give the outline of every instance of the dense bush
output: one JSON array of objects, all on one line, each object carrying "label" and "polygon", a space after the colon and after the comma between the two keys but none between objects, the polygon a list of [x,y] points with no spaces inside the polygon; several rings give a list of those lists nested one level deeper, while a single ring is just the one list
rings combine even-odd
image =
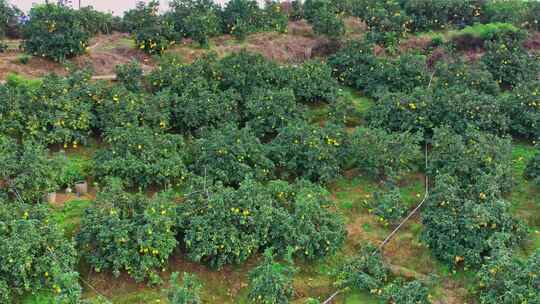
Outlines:
[{"label": "dense bush", "polygon": [[180,35],[175,29],[173,19],[169,16],[159,15],[159,1],[152,0],[147,5],[143,2],[138,2],[136,10],[133,14],[138,18],[134,20],[133,36],[134,36],[136,46],[145,52],[152,55],[156,54],[160,55],[171,45],[180,40]]},{"label": "dense bush", "polygon": [[304,108],[297,104],[295,99],[295,95],[292,90],[288,89],[276,90],[262,88],[255,89],[253,93],[246,98],[244,114],[247,126],[252,129],[255,134],[260,138],[275,135],[276,131],[285,126],[289,121],[303,117],[303,112]]},{"label": "dense bush", "polygon": [[415,168],[415,162],[421,157],[420,143],[423,138],[421,134],[416,134],[408,132],[400,133],[389,133],[382,129],[357,128],[351,136],[350,151],[348,155],[352,163],[351,165],[358,168],[376,178],[386,178],[395,179]]},{"label": "dense bush", "polygon": [[535,1],[530,1],[526,3],[530,6],[529,7],[526,18],[527,22],[526,26],[534,30],[539,31],[540,29],[540,3],[539,3]]},{"label": "dense bush", "polygon": [[432,133],[433,129],[442,126],[447,126],[459,133],[464,133],[469,125],[483,130],[499,134],[505,133],[508,128],[509,120],[498,97],[480,93],[460,86],[444,89],[418,89],[409,94],[396,93],[384,95],[375,106],[367,114],[371,127],[385,128],[392,131],[421,131],[428,135]]},{"label": "dense bush", "polygon": [[386,266],[383,262],[381,252],[375,247],[369,244],[362,247],[359,253],[342,265],[336,274],[336,284],[343,288],[347,287],[365,291],[373,291],[377,293],[386,285],[389,280],[390,274]]},{"label": "dense bush", "polygon": [[504,97],[502,106],[504,110],[508,115],[510,119],[509,129],[513,134],[533,139],[540,138],[540,81],[537,80],[533,81],[518,83],[510,93]]},{"label": "dense bush", "polygon": [[325,35],[333,39],[337,38],[345,33],[345,28],[343,20],[339,16],[340,11],[337,5],[337,1],[319,0],[306,0],[304,4],[304,15],[306,19],[313,27],[314,33],[321,35]]},{"label": "dense bush", "polygon": [[225,90],[230,88],[234,89],[244,97],[250,94],[253,89],[258,87],[271,88],[283,88],[290,84],[290,80],[291,76],[288,68],[280,66],[276,62],[265,59],[262,55],[250,53],[246,51],[232,54],[225,57],[218,62],[217,67],[221,88]]},{"label": "dense bush", "polygon": [[537,151],[535,155],[527,164],[524,174],[526,178],[532,180],[540,187],[540,151]]},{"label": "dense bush", "polygon": [[223,32],[231,34],[240,39],[244,39],[247,34],[262,31],[270,31],[287,32],[288,17],[285,11],[282,10],[280,4],[275,1],[267,1],[264,9],[261,9],[256,1],[252,0],[233,0],[227,2],[222,12]]},{"label": "dense bush", "polygon": [[495,244],[502,243],[506,250],[515,246],[521,241],[526,234],[526,230],[522,223],[514,219],[510,213],[510,204],[500,197],[497,181],[491,176],[478,172],[479,176],[474,184],[465,186],[461,184],[463,180],[458,180],[459,176],[441,175],[436,176],[435,186],[428,200],[422,215],[422,219],[424,227],[422,238],[431,249],[434,255],[452,267],[463,265],[467,267],[477,267],[483,264],[488,256],[492,256]]},{"label": "dense bush", "polygon": [[94,102],[94,107],[96,119],[93,124],[96,131],[103,132],[116,128],[125,128],[144,127],[156,130],[170,129],[171,125],[171,104],[178,96],[166,90],[150,95],[143,92],[133,92],[121,85],[109,87],[105,94],[95,95]]},{"label": "dense bush", "polygon": [[139,62],[134,60],[129,63],[125,64],[117,65],[115,69],[117,82],[121,84],[129,90],[133,92],[138,92],[144,90],[144,79],[143,70]]},{"label": "dense bush", "polygon": [[343,83],[361,91],[368,96],[373,97],[379,96],[384,92],[400,92],[411,91],[413,88],[427,86],[429,82],[429,74],[427,71],[426,60],[423,56],[410,54],[403,54],[396,59],[377,57],[373,52],[372,46],[363,42],[352,42],[335,54],[330,57],[329,64],[333,67],[335,76]]},{"label": "dense bush", "polygon": [[41,201],[46,194],[57,190],[56,177],[56,171],[58,167],[54,160],[48,158],[48,151],[40,145],[31,141],[25,141],[19,144],[14,140],[6,136],[0,135],[0,162],[2,165],[0,169],[0,179],[2,183],[0,191],[10,194],[12,197],[19,198],[29,203]]},{"label": "dense bush", "polygon": [[267,156],[267,149],[254,134],[252,130],[247,127],[240,129],[234,124],[222,125],[219,129],[210,130],[194,142],[193,153],[193,163],[190,169],[195,173],[201,176],[205,175],[211,179],[220,181],[227,185],[237,185],[247,177],[251,177],[257,180],[264,180],[268,178],[273,174],[274,164]]},{"label": "dense bush", "polygon": [[88,208],[82,218],[80,230],[77,236],[77,241],[82,254],[95,271],[111,270],[117,278],[121,271],[125,271],[138,282],[148,278],[153,283],[157,283],[161,280],[157,272],[162,270],[167,264],[168,258],[176,247],[175,216],[176,211],[170,197],[160,194],[150,200],[144,193],[137,193],[133,194],[125,192],[120,181],[109,179],[106,187],[99,192],[95,204]]},{"label": "dense bush", "polygon": [[16,6],[12,5],[6,0],[0,0],[0,40],[6,37],[13,38],[19,38],[21,27],[19,19],[23,14]]},{"label": "dense bush", "polygon": [[511,164],[511,138],[501,138],[488,133],[484,133],[474,129],[469,129],[462,135],[456,133],[447,128],[436,128],[432,140],[432,148],[429,159],[428,171],[431,176],[448,174],[457,178],[463,187],[477,185],[482,178],[488,176],[498,188],[499,190],[504,192],[509,191],[512,187]]},{"label": "dense bush", "polygon": [[402,6],[404,10],[411,19],[411,26],[414,31],[439,30],[454,26],[461,27],[472,24],[480,19],[480,13],[481,9],[479,1],[475,0],[400,0]]},{"label": "dense bush", "polygon": [[214,268],[220,268],[226,264],[239,264],[243,262],[256,252],[266,243],[271,223],[273,209],[271,205],[271,197],[262,191],[262,186],[246,179],[237,190],[224,187],[219,183],[214,185],[205,179],[201,179],[195,186],[178,209],[178,224],[188,257],[194,261],[207,263]]},{"label": "dense bush", "polygon": [[384,1],[374,0],[362,0],[357,2],[354,10],[354,14],[366,22],[369,30],[366,37],[369,41],[387,46],[396,46],[399,40],[405,36],[411,29],[412,20],[401,7],[398,0],[388,0]]},{"label": "dense bush", "polygon": [[519,257],[514,257],[508,252],[501,252],[483,266],[477,275],[479,282],[479,293],[480,303],[485,304],[491,304],[511,302],[530,303],[535,303],[540,301],[540,296],[537,289],[540,285],[540,253],[534,253],[527,259]]},{"label": "dense bush", "polygon": [[284,304],[289,303],[289,298],[293,296],[294,292],[293,285],[293,277],[295,270],[292,266],[286,264],[282,264],[275,261],[271,250],[267,250],[264,255],[264,260],[249,273],[250,283],[249,285],[250,289],[248,296],[252,303],[267,304]]},{"label": "dense bush", "polygon": [[321,187],[305,181],[300,181],[294,184],[289,184],[282,181],[271,181],[267,187],[274,200],[274,225],[270,228],[269,245],[281,255],[286,255],[291,248],[295,256],[310,260],[333,254],[342,246],[346,238],[346,233],[343,218],[333,210],[334,204],[330,201],[328,193]]},{"label": "dense bush", "polygon": [[341,127],[332,124],[328,124],[323,127],[312,125],[302,120],[297,120],[288,122],[288,125],[279,130],[277,137],[272,142],[272,150],[271,157],[275,160],[276,164],[286,170],[283,174],[290,175],[315,181],[326,182],[338,176],[341,172],[348,144],[345,130]]},{"label": "dense bush", "polygon": [[524,48],[521,41],[499,39],[495,41],[486,43],[486,52],[482,59],[487,68],[493,75],[500,85],[507,87],[513,87],[520,83],[537,79],[540,72],[540,60],[538,55],[528,53]]},{"label": "dense bush", "polygon": [[511,23],[517,26],[523,26],[526,22],[526,18],[528,14],[528,5],[527,1],[515,0],[488,0],[490,1],[485,1],[482,7],[482,18],[484,23],[491,22],[502,22]]},{"label": "dense bush", "polygon": [[185,37],[191,38],[197,42],[203,47],[207,47],[209,42],[209,38],[216,35],[221,32],[220,13],[220,8],[213,1],[207,0],[175,0],[169,4],[173,11],[172,16],[174,17],[175,27],[176,31],[180,32]]},{"label": "dense bush", "polygon": [[173,126],[177,129],[184,132],[192,132],[207,127],[217,127],[226,122],[233,123],[238,121],[238,104],[240,98],[233,89],[222,91],[219,88],[217,82],[209,81],[201,77],[194,78],[182,88],[181,93],[172,101]]},{"label": "dense bush", "polygon": [[437,88],[444,89],[452,87],[461,87],[465,90],[467,89],[477,91],[480,93],[496,96],[500,95],[500,88],[493,76],[482,63],[474,64],[469,62],[465,62],[459,58],[452,58],[451,62],[443,61],[438,62],[435,66],[434,75],[435,76],[432,81],[432,87]]},{"label": "dense bush", "polygon": [[291,75],[291,81],[289,85],[293,90],[299,101],[307,103],[314,103],[322,101],[324,102],[331,103],[336,100],[338,93],[338,84],[332,75],[332,69],[330,66],[323,62],[312,60],[303,63],[297,67],[293,67],[290,73]]},{"label": "dense bush", "polygon": [[525,34],[522,30],[511,24],[507,23],[498,23],[478,24],[478,23],[471,26],[468,26],[463,29],[456,32],[452,32],[451,36],[451,40],[458,50],[465,50],[479,48],[483,48],[487,42],[492,42],[501,39],[522,40]]},{"label": "dense bush", "polygon": [[185,150],[183,138],[178,135],[160,133],[147,128],[130,127],[132,128],[117,128],[109,130],[105,135],[105,141],[109,146],[97,151],[94,157],[96,179],[101,180],[109,176],[122,178],[131,187],[145,188],[156,185],[163,186],[175,185],[185,179],[187,172],[185,165]]},{"label": "dense bush", "polygon": [[170,286],[168,292],[168,299],[171,304],[201,304],[202,302],[200,296],[202,285],[199,281],[196,275],[191,274],[184,272],[183,277],[182,285],[179,285],[178,280],[178,273],[174,272],[171,276],[170,281]]},{"label": "dense bush", "polygon": [[110,13],[106,13],[95,10],[92,6],[86,6],[76,10],[77,17],[83,28],[92,35],[103,34],[108,34],[112,33],[113,27],[113,15]]},{"label": "dense bush", "polygon": [[[15,297],[23,294],[40,292],[44,290],[51,290],[57,303],[77,303],[82,291],[78,281],[78,273],[74,272],[77,262],[76,253],[73,242],[65,238],[63,232],[50,216],[50,211],[46,205],[42,204],[33,205],[0,201],[0,299],[5,300],[1,303],[13,303]],[[8,290],[7,295],[4,290]]]},{"label": "dense bush", "polygon": [[67,59],[84,53],[88,45],[90,34],[83,26],[77,12],[69,7],[62,5],[47,4],[35,6],[30,10],[28,22],[23,25],[23,48],[29,53],[36,56],[49,58],[56,61],[63,61]]}]

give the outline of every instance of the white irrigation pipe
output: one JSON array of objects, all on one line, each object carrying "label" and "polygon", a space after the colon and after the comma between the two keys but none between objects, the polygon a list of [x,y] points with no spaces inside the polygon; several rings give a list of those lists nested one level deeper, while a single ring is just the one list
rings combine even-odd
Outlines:
[{"label": "white irrigation pipe", "polygon": [[[420,202],[400,223],[383,241],[378,247],[378,252],[382,252],[383,248],[390,242],[393,237],[403,226],[423,205],[426,201],[429,196],[429,179],[427,174],[428,162],[428,147],[426,142],[425,147],[425,169],[426,173],[425,178],[425,193],[423,198]],[[335,292],[321,304],[328,304],[332,303],[333,299],[345,290],[342,289]],[[374,251],[374,255],[377,251]]]}]

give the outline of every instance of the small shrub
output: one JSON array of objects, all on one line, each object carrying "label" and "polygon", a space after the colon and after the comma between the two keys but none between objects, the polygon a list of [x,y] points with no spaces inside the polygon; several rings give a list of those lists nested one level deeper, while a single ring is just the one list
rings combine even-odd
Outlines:
[{"label": "small shrub", "polygon": [[112,33],[113,28],[112,27],[113,19],[113,15],[110,13],[106,13],[95,10],[92,6],[85,6],[87,7],[82,7],[76,10],[77,17],[80,22],[82,27],[88,32],[92,35],[103,34],[108,34]]},{"label": "small shrub", "polygon": [[411,171],[415,166],[415,162],[421,158],[420,143],[422,139],[422,134],[406,132],[402,133],[389,133],[381,129],[375,129],[357,128],[354,132],[351,137],[350,151],[349,156],[354,167],[358,167],[372,176],[376,178],[385,177],[392,179],[398,178],[404,173]]},{"label": "small shrub", "polygon": [[271,250],[267,250],[264,255],[264,260],[249,273],[250,283],[250,290],[248,296],[253,303],[268,304],[284,304],[289,303],[289,299],[293,296],[294,292],[293,285],[293,277],[295,270],[292,266],[279,263],[275,261]]},{"label": "small shrub", "polygon": [[76,11],[64,5],[58,5],[48,4],[33,7],[30,11],[29,16],[29,20],[23,27],[23,47],[25,51],[35,56],[46,57],[56,61],[64,61],[69,58],[83,54],[86,50],[90,36],[89,32],[83,27]]},{"label": "small shrub", "polygon": [[386,224],[391,223],[393,224],[397,222],[402,219],[408,210],[408,209],[404,204],[402,200],[399,188],[394,186],[374,193],[373,198],[371,202],[369,202],[369,211],[378,217],[380,221]]},{"label": "small shrub", "polygon": [[165,268],[169,257],[175,248],[177,243],[175,236],[175,209],[169,197],[162,195],[149,199],[144,193],[137,193],[133,194],[125,192],[119,180],[107,180],[107,186],[98,195],[96,203],[86,210],[81,222],[81,227],[77,237],[80,250],[88,262],[96,272],[111,270],[114,276],[118,277],[121,271],[125,271],[138,282],[142,281],[148,278],[151,283],[157,283],[161,281],[157,272]]},{"label": "small shrub", "polygon": [[472,26],[468,26],[461,30],[452,34],[451,40],[459,50],[464,50],[476,48],[483,48],[486,42],[494,41],[502,39],[507,39],[520,41],[524,39],[524,34],[520,29],[509,23],[490,23],[486,24],[476,24]]},{"label": "small shrub", "polygon": [[170,282],[170,286],[168,292],[168,299],[171,304],[198,304],[202,303],[200,296],[202,285],[199,281],[196,275],[183,272],[183,278],[182,285],[179,285],[178,280],[179,273],[175,272],[171,275]]},{"label": "small shrub", "polygon": [[526,1],[514,0],[491,0],[485,2],[482,8],[482,18],[484,23],[491,22],[502,22],[511,23],[517,26],[523,26],[526,22],[526,17],[528,13],[528,5]]},{"label": "small shrub", "polygon": [[220,181],[227,185],[237,185],[247,177],[251,177],[257,180],[264,180],[272,176],[274,168],[274,164],[267,156],[267,149],[254,134],[252,130],[247,127],[240,129],[235,125],[231,124],[227,124],[218,129],[210,130],[199,139],[195,141],[193,149],[193,162],[190,169],[195,173],[201,176],[208,176],[210,179]]},{"label": "small shrub", "polygon": [[66,239],[61,229],[50,215],[50,211],[45,204],[37,204],[33,205],[0,201],[0,221],[2,229],[0,229],[0,255],[3,259],[0,268],[0,299],[8,301],[2,303],[13,303],[14,298],[26,293],[36,293],[43,290],[51,290],[57,303],[77,303],[82,291],[78,281],[78,273],[74,271],[77,263],[77,255],[73,241]]},{"label": "small shrub", "polygon": [[369,30],[366,37],[370,42],[392,47],[397,45],[400,39],[410,32],[412,20],[401,7],[398,0],[381,1],[375,0],[361,0],[356,4],[356,8],[353,13],[365,21]]},{"label": "small shrub", "polygon": [[0,135],[0,163],[2,163],[0,170],[0,178],[3,182],[3,186],[0,187],[0,191],[9,194],[14,198],[21,199],[26,202],[32,203],[41,201],[46,194],[57,190],[56,177],[57,163],[48,157],[48,151],[41,145],[31,141],[25,141],[20,144],[8,137]]},{"label": "small shrub", "polygon": [[344,161],[344,157],[347,146],[346,134],[344,129],[335,125],[329,124],[322,128],[319,126],[311,125],[304,121],[298,120],[291,122],[286,126],[279,130],[277,137],[272,141],[272,152],[271,156],[275,161],[277,165],[288,171],[283,173],[313,181],[317,181],[326,182],[336,177],[340,174]]},{"label": "small shrub", "polygon": [[405,282],[400,279],[398,279],[393,282],[385,287],[382,292],[382,297],[390,303],[417,304],[427,304],[431,303],[430,298],[428,292],[428,288],[421,283],[417,281]]},{"label": "small shrub", "polygon": [[106,177],[119,177],[126,181],[128,186],[133,187],[146,188],[153,185],[166,186],[175,185],[185,179],[187,175],[187,170],[185,165],[184,144],[182,137],[178,135],[159,133],[147,128],[132,128],[116,128],[108,131],[105,135],[105,140],[110,146],[97,151],[94,157],[96,178],[101,181]]},{"label": "small shrub", "polygon": [[[345,34],[345,26],[343,21],[335,10],[333,6],[329,4],[325,4],[317,8],[307,10],[308,14],[312,14],[308,19],[312,25],[314,32],[319,35],[323,35],[327,36],[332,39],[336,39]],[[311,1],[312,4],[318,1]],[[317,0],[320,2],[325,2],[323,1]],[[309,6],[305,7],[309,8]]]},{"label": "small shrub", "polygon": [[222,19],[224,32],[229,33],[239,38],[243,38],[247,34],[256,32],[263,27],[262,11],[259,7],[257,2],[253,0],[233,0],[227,2],[222,12]]},{"label": "small shrub", "polygon": [[387,283],[389,279],[389,272],[387,268],[383,263],[382,256],[378,249],[372,245],[366,245],[361,248],[359,253],[341,266],[336,274],[336,281],[337,285],[343,288],[347,287],[364,291],[373,291],[378,293]]}]

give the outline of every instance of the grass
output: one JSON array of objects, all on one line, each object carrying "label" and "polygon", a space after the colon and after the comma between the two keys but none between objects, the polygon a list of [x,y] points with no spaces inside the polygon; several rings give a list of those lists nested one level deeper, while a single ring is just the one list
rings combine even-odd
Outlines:
[{"label": "grass", "polygon": [[89,207],[94,203],[89,200],[74,200],[68,202],[61,208],[55,208],[53,212],[53,219],[58,222],[60,226],[65,232],[67,236],[74,236],[76,232],[79,227],[81,218],[84,214],[84,210]]}]

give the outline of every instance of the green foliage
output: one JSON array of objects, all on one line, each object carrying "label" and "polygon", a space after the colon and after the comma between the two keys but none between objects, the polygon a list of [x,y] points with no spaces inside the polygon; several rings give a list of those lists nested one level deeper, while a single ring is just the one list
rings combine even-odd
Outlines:
[{"label": "green foliage", "polygon": [[277,137],[271,142],[271,157],[275,160],[276,164],[286,170],[283,174],[290,175],[314,181],[326,182],[336,177],[340,174],[343,164],[348,144],[346,134],[343,128],[333,124],[327,124],[323,127],[308,124],[305,120],[290,121],[288,125],[279,130]]},{"label": "green foliage", "polygon": [[385,128],[392,131],[420,131],[428,135],[432,133],[433,129],[442,126],[447,126],[459,133],[464,133],[469,125],[483,130],[503,135],[508,129],[509,119],[497,97],[480,93],[460,86],[453,87],[436,89],[418,89],[409,94],[396,93],[384,95],[375,106],[371,108],[367,116],[372,127]]},{"label": "green foliage", "polygon": [[295,99],[295,95],[292,90],[288,89],[275,90],[269,89],[262,88],[255,89],[253,93],[247,97],[244,105],[246,125],[253,130],[253,131],[259,138],[263,138],[268,135],[275,135],[279,129],[285,126],[289,121],[303,117],[304,108],[297,104]]},{"label": "green foliage", "polygon": [[348,156],[351,160],[352,166],[356,167],[376,178],[385,177],[392,179],[398,178],[405,173],[412,171],[415,167],[415,162],[420,159],[421,155],[420,144],[422,140],[422,134],[406,132],[402,133],[389,133],[382,129],[378,129],[356,128],[351,137],[350,150]]},{"label": "green foliage", "polygon": [[368,203],[370,213],[371,213],[377,216],[381,222],[388,223],[396,223],[403,218],[406,213],[408,209],[404,204],[402,200],[400,192],[398,187],[394,186],[390,186],[383,190],[375,192],[373,195],[373,199]]},{"label": "green foliage", "polygon": [[43,290],[51,290],[55,299],[59,303],[77,303],[82,290],[78,283],[78,274],[74,271],[77,261],[74,243],[65,238],[63,232],[50,216],[50,211],[46,205],[42,204],[33,205],[0,201],[0,291],[7,288],[9,293],[0,292],[0,298],[8,299],[5,303],[10,303],[10,292],[12,297],[26,293],[34,293]]},{"label": "green foliage", "polygon": [[538,31],[540,30],[540,3],[535,1],[530,1],[526,3],[529,5],[529,6],[526,18],[526,26],[531,29]]},{"label": "green foliage", "polygon": [[141,92],[144,88],[144,79],[143,70],[139,62],[134,60],[129,63],[115,66],[116,74],[116,80],[129,90],[133,92]]},{"label": "green foliage", "polygon": [[222,91],[219,88],[217,83],[213,81],[209,81],[201,77],[195,77],[183,87],[178,97],[174,99],[172,104],[173,122],[173,126],[177,129],[184,132],[191,132],[208,127],[217,127],[229,121],[229,123],[238,121],[238,104],[240,98],[233,89]]},{"label": "green foliage", "polygon": [[60,168],[57,173],[57,183],[60,188],[65,188],[72,187],[78,182],[86,181],[87,177],[90,175],[91,167],[90,161],[82,157],[74,156],[67,157],[64,153],[58,153],[57,158],[57,162]]},{"label": "green foliage", "polygon": [[490,0],[485,2],[482,8],[482,18],[484,23],[491,22],[502,22],[511,23],[517,26],[523,26],[526,22],[526,18],[528,14],[528,1],[516,0]]},{"label": "green foliage", "polygon": [[223,187],[220,183],[216,184],[207,183],[205,179],[201,179],[193,188],[190,194],[178,208],[179,226],[188,257],[194,261],[207,263],[216,268],[220,268],[226,264],[239,264],[244,262],[262,246],[266,243],[272,218],[271,197],[263,191],[262,186],[249,180],[244,181],[237,190],[230,188]]},{"label": "green foliage", "polygon": [[314,32],[319,35],[325,35],[333,39],[340,37],[345,33],[345,28],[343,20],[340,18],[339,13],[334,1],[322,0],[305,0],[304,9],[305,18],[312,24]]},{"label": "green foliage", "polygon": [[145,52],[151,55],[161,55],[169,46],[174,44],[180,40],[180,35],[175,29],[174,23],[169,16],[163,16],[158,14],[159,6],[159,1],[152,0],[147,5],[142,1],[137,3],[136,12],[132,12],[134,16],[138,17],[134,22],[133,34],[136,46]]},{"label": "green foliage", "polygon": [[399,40],[404,37],[410,31],[412,20],[401,7],[398,0],[388,0],[384,1],[374,0],[360,0],[355,4],[354,14],[366,22],[369,31],[366,38],[371,42],[388,46],[396,46]]},{"label": "green foliage", "polygon": [[145,188],[156,185],[163,186],[175,185],[187,177],[187,170],[185,164],[184,142],[181,136],[156,132],[148,128],[132,128],[117,128],[109,130],[105,135],[105,140],[109,146],[97,151],[94,157],[96,179],[102,180],[106,177],[118,177],[123,179],[129,187]]},{"label": "green foliage", "polygon": [[6,37],[15,38],[19,38],[20,32],[20,26],[18,18],[23,14],[16,6],[11,4],[6,0],[0,0],[0,40]]},{"label": "green foliage", "polygon": [[295,270],[291,265],[282,264],[275,261],[271,250],[265,251],[264,260],[249,273],[250,283],[250,288],[248,296],[253,303],[266,304],[284,304],[289,303],[289,299],[293,296],[294,292],[293,285],[293,277]]},{"label": "green foliage", "polygon": [[86,6],[76,10],[77,17],[83,29],[84,29],[92,35],[103,34],[108,34],[112,33],[113,28],[113,15],[110,13],[106,13],[95,10],[92,6]]},{"label": "green foliage", "polygon": [[321,187],[305,182],[300,182],[290,185],[283,181],[272,181],[267,186],[250,180],[243,181],[237,189],[224,187],[219,183],[213,184],[200,177],[190,189],[190,193],[184,203],[180,205],[178,210],[180,231],[189,258],[195,261],[209,263],[212,267],[219,268],[226,264],[237,264],[243,262],[261,248],[270,247],[278,253],[284,255],[291,249],[297,256],[310,260],[336,252],[344,242],[346,234],[343,218],[331,210],[332,205],[327,194]]},{"label": "green foliage", "polygon": [[274,89],[279,88],[283,88],[290,84],[291,78],[288,68],[279,66],[276,62],[265,59],[261,54],[253,54],[246,51],[242,51],[227,56],[220,60],[217,65],[218,75],[222,89],[234,89],[244,97],[250,94],[253,89],[259,87],[270,88]]},{"label": "green foliage", "polygon": [[431,176],[446,174],[458,178],[460,185],[473,187],[479,184],[481,180],[487,176],[494,185],[496,185],[498,190],[505,192],[511,190],[513,184],[511,173],[512,169],[511,164],[511,139],[507,137],[502,138],[492,134],[481,132],[471,128],[467,129],[465,133],[461,135],[447,128],[436,128],[432,140],[432,148],[429,159],[428,172]]},{"label": "green foliage", "polygon": [[508,23],[496,23],[480,24],[478,23],[471,26],[468,26],[461,30],[456,32],[452,32],[451,39],[458,49],[463,50],[483,47],[486,42],[501,39],[522,40],[525,33],[513,25]]},{"label": "green foliage", "polygon": [[503,109],[508,115],[510,119],[510,131],[516,135],[533,139],[540,138],[540,81],[536,80],[532,81],[518,83],[510,93],[503,97],[502,104]]},{"label": "green foliage", "polygon": [[288,20],[287,14],[281,8],[278,2],[274,1],[268,1],[263,9],[260,8],[256,0],[232,0],[227,2],[222,12],[223,31],[233,35],[239,39],[244,39],[248,34],[263,31],[271,31],[286,32]]},{"label": "green foliage", "polygon": [[336,284],[343,288],[347,287],[364,291],[377,291],[383,288],[389,279],[389,272],[387,268],[383,263],[382,256],[379,250],[371,244],[367,244],[361,248],[360,252],[355,256],[351,258],[341,266],[336,274]]},{"label": "green foliage", "polygon": [[117,278],[121,271],[125,271],[138,282],[148,278],[151,283],[157,283],[161,281],[157,272],[165,268],[169,257],[177,245],[175,227],[176,210],[171,198],[165,194],[159,194],[150,200],[144,193],[137,193],[133,194],[125,192],[120,181],[109,179],[107,183],[107,187],[100,191],[95,204],[86,210],[81,222],[80,232],[77,236],[77,241],[82,254],[95,271],[111,270]]},{"label": "green foliage", "polygon": [[118,86],[112,86],[102,93],[93,95],[95,115],[94,128],[100,132],[104,132],[116,128],[125,128],[144,127],[156,130],[165,130],[171,127],[171,104],[177,96],[166,90],[150,95],[143,92],[133,92],[121,85]]},{"label": "green foliage", "polygon": [[175,27],[176,31],[180,32],[185,37],[191,38],[197,42],[203,47],[208,47],[209,38],[218,34],[221,32],[220,15],[220,9],[213,1],[207,0],[175,0],[169,4],[173,10],[172,15],[174,17]]},{"label": "green foliage", "polygon": [[385,286],[382,292],[382,297],[390,303],[411,304],[430,304],[431,302],[429,299],[428,288],[421,283],[417,281],[405,282],[402,279],[398,279],[386,286]]},{"label": "green foliage", "polygon": [[304,181],[300,181],[294,184],[289,184],[282,181],[272,181],[266,186],[272,195],[275,209],[274,214],[275,224],[271,226],[269,245],[278,253],[285,256],[291,249],[293,254],[307,260],[311,260],[333,254],[341,248],[346,238],[346,232],[343,218],[332,209],[334,205],[329,198],[329,194],[320,186]]},{"label": "green foliage", "polygon": [[479,20],[481,9],[477,0],[400,0],[401,4],[405,12],[411,19],[411,24],[413,31],[440,30],[453,26],[461,27],[472,24]]},{"label": "green foliage", "polygon": [[372,46],[363,42],[352,42],[330,57],[329,64],[333,67],[335,75],[339,80],[345,84],[363,92],[366,96],[373,97],[379,96],[385,92],[405,92],[413,90],[413,88],[427,86],[429,82],[429,75],[426,65],[426,60],[423,56],[410,54],[404,54],[395,59],[389,58],[377,57],[373,52]]},{"label": "green foliage", "polygon": [[171,304],[198,304],[202,303],[200,296],[202,285],[199,281],[196,275],[184,272],[183,277],[182,286],[178,282],[178,272],[174,272],[171,276],[170,281],[170,286],[168,292],[168,299]]},{"label": "green foliage", "polygon": [[90,34],[83,26],[77,12],[67,6],[48,4],[35,6],[30,11],[29,16],[29,20],[23,27],[23,47],[25,51],[36,56],[49,58],[55,61],[64,61],[69,58],[82,54],[86,51]]},{"label": "green foliage", "polygon": [[2,183],[0,191],[30,203],[41,201],[46,194],[57,190],[56,177],[56,163],[48,157],[48,152],[43,146],[31,141],[25,141],[19,144],[14,140],[6,136],[0,135],[0,163],[2,163],[0,170],[0,179]]},{"label": "green foliage", "polygon": [[501,89],[491,73],[487,70],[485,66],[481,64],[475,64],[466,62],[458,57],[451,59],[451,62],[443,61],[438,62],[435,66],[434,77],[432,80],[432,87],[439,89],[445,89],[453,87],[461,87],[465,90],[472,90],[480,93],[495,96],[499,96]]},{"label": "green foliage", "polygon": [[193,153],[193,162],[190,169],[195,173],[201,176],[206,176],[213,180],[221,181],[226,185],[237,185],[247,177],[251,177],[257,180],[265,180],[273,174],[274,164],[267,156],[267,149],[254,134],[252,130],[247,127],[240,129],[235,125],[231,124],[226,124],[217,129],[210,130],[194,142]]},{"label": "green foliage", "polygon": [[322,101],[329,103],[333,103],[337,99],[338,89],[338,83],[332,76],[332,68],[324,62],[313,60],[305,62],[301,65],[291,70],[291,81],[289,85],[293,90],[298,100],[305,103],[314,103]]},{"label": "green foliage", "polygon": [[537,151],[534,157],[527,164],[524,174],[526,178],[535,181],[536,185],[540,187],[540,151]]},{"label": "green foliage", "polygon": [[486,52],[482,59],[482,61],[493,75],[499,84],[505,87],[514,87],[520,83],[537,79],[540,69],[540,60],[538,55],[530,55],[522,45],[521,40],[506,40],[500,39],[495,41],[486,43]]},{"label": "green foliage", "polygon": [[507,303],[519,302],[520,303],[535,303],[540,301],[540,296],[537,289],[540,285],[540,252],[534,253],[527,259],[519,257],[514,257],[508,252],[500,252],[496,257],[483,265],[477,276],[479,283],[479,293],[480,303],[484,304]]},{"label": "green foliage", "polygon": [[88,83],[91,74],[84,70],[72,72],[68,77],[52,75],[47,76],[39,82],[16,79],[10,80],[5,86],[0,89],[0,96],[10,101],[0,105],[0,119],[1,123],[0,130],[4,133],[19,138],[27,138],[37,140],[47,144],[60,144],[77,146],[80,142],[85,144],[91,132],[92,122],[94,118],[92,111],[93,102],[92,98],[98,86]]}]

